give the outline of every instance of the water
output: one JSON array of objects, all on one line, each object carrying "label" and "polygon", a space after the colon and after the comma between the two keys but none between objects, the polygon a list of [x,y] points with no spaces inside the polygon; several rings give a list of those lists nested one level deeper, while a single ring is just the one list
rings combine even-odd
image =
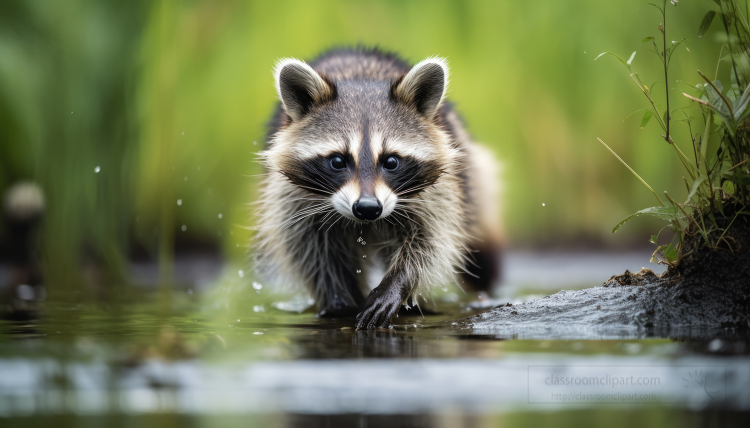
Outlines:
[{"label": "water", "polygon": [[[0,321],[0,426],[109,426],[114,419],[135,425],[276,426],[426,426],[447,427],[508,425],[555,426],[728,426],[743,421],[750,406],[750,350],[746,336],[734,334],[716,338],[683,337],[678,339],[653,335],[556,336],[535,331],[526,340],[456,321],[510,299],[523,301],[560,288],[559,284],[537,283],[522,273],[527,260],[516,254],[507,277],[528,280],[508,283],[514,295],[491,299],[450,289],[433,297],[439,314],[401,316],[391,331],[355,332],[352,320],[325,320],[316,318],[307,299],[272,293],[266,286],[259,295],[258,284],[238,276],[238,268],[227,267],[210,281],[183,284],[170,294],[137,286],[123,291],[117,302],[79,303],[42,302],[27,321]],[[578,288],[590,285],[582,278]]]}]

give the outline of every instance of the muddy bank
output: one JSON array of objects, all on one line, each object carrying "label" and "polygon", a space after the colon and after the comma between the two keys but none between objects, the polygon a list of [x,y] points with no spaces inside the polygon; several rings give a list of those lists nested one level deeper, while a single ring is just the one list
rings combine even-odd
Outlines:
[{"label": "muddy bank", "polygon": [[489,312],[462,320],[460,324],[472,328],[475,333],[490,334],[506,337],[533,338],[614,338],[637,337],[732,337],[750,329],[750,221],[744,219],[736,224],[728,241],[733,248],[715,251],[708,249],[696,249],[678,265],[659,275],[646,268],[634,274],[629,272],[613,276],[601,286],[577,291],[565,291],[521,304],[498,307]]}]

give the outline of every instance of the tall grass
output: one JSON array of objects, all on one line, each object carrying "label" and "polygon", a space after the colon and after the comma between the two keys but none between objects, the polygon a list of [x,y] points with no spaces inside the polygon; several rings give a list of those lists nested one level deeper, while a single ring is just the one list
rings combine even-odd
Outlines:
[{"label": "tall grass", "polygon": [[[720,22],[719,36],[722,41],[713,80],[697,69],[696,74],[703,82],[688,86],[682,95],[698,105],[670,109],[669,75],[672,58],[686,40],[671,40],[668,36],[667,16],[679,15],[671,10],[679,2],[662,0],[661,5],[649,3],[659,11],[661,22],[657,28],[660,34],[643,38],[642,43],[650,44],[663,69],[665,110],[661,113],[653,97],[655,83],[648,87],[632,67],[636,51],[626,60],[610,52],[601,53],[598,58],[609,53],[621,62],[648,103],[641,120],[641,129],[654,117],[662,130],[661,139],[674,149],[676,156],[684,168],[683,180],[688,194],[684,202],[679,202],[665,191],[666,204],[646,182],[619,156],[603,140],[598,140],[609,150],[653,193],[660,205],[641,210],[627,217],[614,228],[614,233],[627,221],[638,215],[654,216],[669,221],[668,228],[674,232],[674,238],[666,244],[659,245],[660,232],[652,236],[651,241],[657,246],[652,259],[673,266],[690,253],[702,247],[733,252],[735,244],[729,230],[739,216],[749,215],[750,197],[750,125],[750,29],[747,19],[747,7],[744,11],[735,0],[714,0],[715,7],[705,13],[696,32],[698,38],[704,38],[716,16]],[[670,132],[675,124],[683,124],[688,130],[690,157],[682,151]],[[728,69],[731,80],[727,86],[717,78],[722,65]]]}]

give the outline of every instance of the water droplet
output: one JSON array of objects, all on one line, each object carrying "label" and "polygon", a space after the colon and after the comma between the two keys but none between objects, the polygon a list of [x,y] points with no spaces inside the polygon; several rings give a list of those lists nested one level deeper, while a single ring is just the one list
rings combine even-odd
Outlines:
[{"label": "water droplet", "polygon": [[184,178],[184,181],[188,181],[188,177],[186,175]]},{"label": "water droplet", "polygon": [[185,134],[184,130],[182,133],[183,137]]},{"label": "water droplet", "polygon": [[257,141],[253,141],[253,145],[257,145]]},{"label": "water droplet", "polygon": [[223,214],[221,213],[219,213],[218,216],[219,219],[222,219],[223,218]]},{"label": "water droplet", "polygon": [[360,268],[359,270],[358,268],[356,271],[357,274],[360,274],[361,272]]},{"label": "water droplet", "polygon": [[364,255],[362,257],[363,259],[367,259],[365,258],[368,256]]},{"label": "water droplet", "polygon": [[186,225],[182,225],[181,229],[183,232],[187,230],[187,226]]},{"label": "water droplet", "polygon": [[265,312],[265,310],[264,306],[260,305],[256,305],[254,306],[253,307],[253,311],[257,313],[258,312]]},{"label": "water droplet", "polygon": [[191,295],[193,294],[193,290],[192,289],[188,289],[187,292],[187,293]]},{"label": "water droplet", "polygon": [[257,332],[257,331],[252,334],[257,335],[262,335],[265,333],[261,332]]},{"label": "water droplet", "polygon": [[244,272],[243,270],[239,270],[238,273],[239,277],[243,277],[244,276]]},{"label": "water droplet", "polygon": [[177,201],[177,205],[180,206],[182,205],[182,199],[178,199]]},{"label": "water droplet", "polygon": [[257,282],[253,282],[252,285],[253,288],[257,290],[259,290],[263,288],[262,284],[261,284]]},{"label": "water droplet", "polygon": [[542,203],[543,208],[545,206],[547,205],[544,203]]},{"label": "water droplet", "polygon": [[95,174],[96,173],[99,173],[101,169],[100,166],[96,166],[94,169]]},{"label": "water droplet", "polygon": [[239,319],[237,319],[238,324],[240,322],[242,321]]},{"label": "water droplet", "polygon": [[200,171],[201,169],[200,165],[199,167],[198,165],[197,170]]},{"label": "water droplet", "polygon": [[588,52],[584,51],[584,55],[585,54]]}]

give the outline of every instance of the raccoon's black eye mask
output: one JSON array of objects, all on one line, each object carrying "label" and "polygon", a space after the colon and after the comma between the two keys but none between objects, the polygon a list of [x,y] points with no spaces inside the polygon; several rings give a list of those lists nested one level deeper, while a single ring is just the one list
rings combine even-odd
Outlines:
[{"label": "raccoon's black eye mask", "polygon": [[330,195],[334,193],[343,186],[353,173],[347,167],[354,164],[353,156],[344,154],[335,154],[330,156],[317,156],[313,158],[300,161],[293,162],[289,165],[285,166],[281,172],[293,183],[311,192],[322,195]]},{"label": "raccoon's black eye mask", "polygon": [[[383,179],[393,192],[402,197],[414,196],[426,188],[435,183],[440,176],[444,172],[437,162],[429,161],[421,161],[409,156],[405,157],[398,157],[391,155],[382,156],[380,162],[383,167]],[[395,159],[395,164],[391,159]]]},{"label": "raccoon's black eye mask", "polygon": [[[301,161],[292,162],[281,171],[290,181],[302,188],[319,195],[331,195],[343,186],[356,172],[351,168],[355,161],[350,154],[336,154],[328,156],[319,156]],[[414,196],[436,182],[444,172],[438,162],[418,160],[410,156],[402,157],[386,154],[380,156],[379,163],[382,179],[394,193],[402,197]]]}]

